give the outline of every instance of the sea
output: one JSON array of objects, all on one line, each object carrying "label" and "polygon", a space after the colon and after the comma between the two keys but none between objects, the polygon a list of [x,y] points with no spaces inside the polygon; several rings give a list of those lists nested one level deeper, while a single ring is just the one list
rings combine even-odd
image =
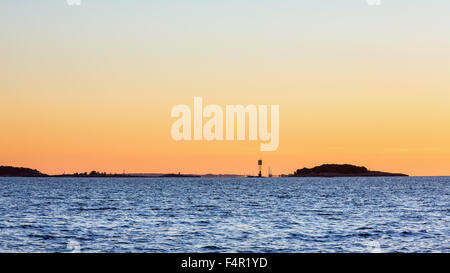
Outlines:
[{"label": "sea", "polygon": [[450,177],[283,178],[77,178],[14,178],[0,177],[0,252],[265,252],[446,252],[450,252]]}]

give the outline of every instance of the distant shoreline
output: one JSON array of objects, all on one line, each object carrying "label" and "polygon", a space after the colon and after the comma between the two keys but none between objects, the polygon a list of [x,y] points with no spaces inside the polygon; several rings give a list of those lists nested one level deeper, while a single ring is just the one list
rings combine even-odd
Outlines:
[{"label": "distant shoreline", "polygon": [[[7,166],[0,166],[0,177],[34,177],[85,178],[159,178],[234,178],[247,177],[246,175],[226,174],[207,174],[203,175],[195,174],[169,173],[146,173],[114,174],[110,173],[93,171],[89,172],[69,174],[50,175],[42,173],[35,169]],[[365,167],[346,164],[325,164],[311,168],[305,168],[296,170],[293,174],[281,175],[278,177],[351,177],[404,177],[410,175],[399,173],[393,173],[369,170]],[[265,178],[263,177],[253,177],[256,178]]]}]

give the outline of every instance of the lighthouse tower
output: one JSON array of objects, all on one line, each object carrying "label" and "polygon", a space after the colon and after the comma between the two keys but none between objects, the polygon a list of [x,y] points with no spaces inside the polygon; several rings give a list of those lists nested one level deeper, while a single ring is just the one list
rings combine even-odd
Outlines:
[{"label": "lighthouse tower", "polygon": [[258,164],[259,170],[258,177],[262,177],[262,160],[260,160],[262,159],[258,160]]}]

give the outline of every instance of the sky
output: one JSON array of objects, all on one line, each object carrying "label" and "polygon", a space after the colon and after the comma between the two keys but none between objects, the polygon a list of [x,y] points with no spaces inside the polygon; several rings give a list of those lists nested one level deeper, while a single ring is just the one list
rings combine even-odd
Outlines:
[{"label": "sky", "polygon": [[[296,169],[327,163],[346,163],[365,166],[370,169],[406,173],[412,175],[450,175],[450,2],[446,0],[382,0],[379,6],[368,5],[366,0],[322,0],[308,1],[230,0],[226,1],[204,0],[153,1],[133,0],[81,0],[81,6],[69,6],[65,0],[2,0],[0,7],[0,164],[35,168],[50,174],[81,172],[93,170],[112,172],[160,172],[257,174],[257,159],[263,159],[265,173],[269,166],[274,174],[291,173]],[[173,141],[170,129],[175,120],[170,114],[173,106],[180,104],[192,106],[194,96],[202,96],[205,104],[280,105],[280,142],[277,151],[261,152],[258,141]]]}]

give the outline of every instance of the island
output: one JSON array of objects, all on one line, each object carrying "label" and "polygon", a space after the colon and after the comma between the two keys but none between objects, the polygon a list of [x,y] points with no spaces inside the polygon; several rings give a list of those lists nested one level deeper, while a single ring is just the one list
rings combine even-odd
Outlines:
[{"label": "island", "polygon": [[306,168],[298,169],[292,174],[287,175],[287,177],[373,177],[396,176],[409,176],[401,173],[392,173],[379,171],[375,171],[369,170],[365,167],[361,166],[357,166],[349,164],[324,164],[311,168]]},{"label": "island", "polygon": [[69,174],[62,174],[50,175],[42,173],[40,171],[33,169],[20,167],[6,166],[0,166],[0,177],[59,177],[82,178],[104,178],[102,177],[111,178],[138,178],[142,177],[146,178],[169,177],[177,178],[196,177],[201,177],[200,175],[175,173],[164,174],[162,173],[124,174],[126,173],[121,174],[101,172],[94,170],[90,172],[77,173]]},{"label": "island", "polygon": [[198,177],[202,177],[199,175],[187,174],[183,174],[179,173],[177,174],[172,173],[168,174],[164,174],[158,177],[162,177],[179,178],[187,178]]},{"label": "island", "polygon": [[48,175],[42,173],[37,170],[33,169],[20,167],[4,166],[0,166],[0,176],[5,177],[47,177]]}]

